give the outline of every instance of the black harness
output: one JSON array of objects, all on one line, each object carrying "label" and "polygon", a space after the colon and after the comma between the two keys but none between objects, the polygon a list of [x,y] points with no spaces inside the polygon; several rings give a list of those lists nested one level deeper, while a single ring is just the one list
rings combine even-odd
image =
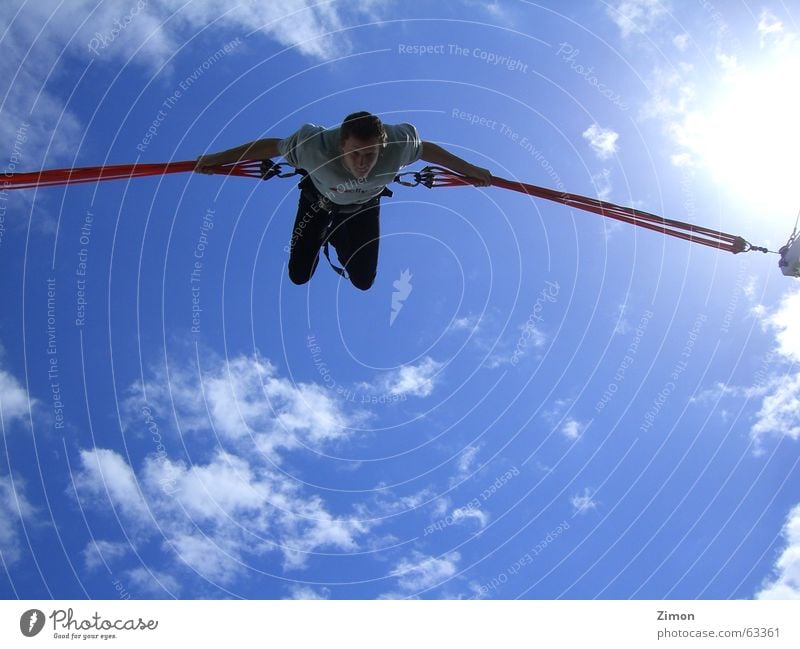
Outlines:
[{"label": "black harness", "polygon": [[337,216],[352,214],[362,209],[374,201],[379,202],[381,197],[393,197],[393,192],[385,186],[381,193],[364,203],[349,205],[339,205],[334,203],[317,189],[306,170],[295,167],[292,172],[282,172],[282,165],[266,158],[261,163],[260,172],[262,180],[268,180],[274,177],[284,178],[299,175],[303,178],[298,184],[300,191],[305,193],[329,215],[329,221],[323,239],[322,246],[325,257],[333,270],[343,278],[349,279],[346,270],[334,264],[330,258],[329,247],[330,238],[336,225],[335,221]]}]

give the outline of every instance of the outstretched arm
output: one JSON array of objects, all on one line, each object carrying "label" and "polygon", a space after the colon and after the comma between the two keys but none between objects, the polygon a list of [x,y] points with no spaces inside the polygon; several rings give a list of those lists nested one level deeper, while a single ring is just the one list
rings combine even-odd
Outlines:
[{"label": "outstretched arm", "polygon": [[241,145],[241,146],[220,152],[201,156],[197,159],[196,164],[195,171],[202,173],[211,173],[208,169],[208,167],[238,162],[244,160],[258,160],[275,157],[279,155],[278,144],[281,138],[265,138]]},{"label": "outstretched arm", "polygon": [[440,165],[462,175],[466,176],[477,186],[490,186],[492,177],[491,172],[487,169],[475,166],[447,151],[438,145],[424,140],[422,144],[423,149],[421,159],[436,165]]}]

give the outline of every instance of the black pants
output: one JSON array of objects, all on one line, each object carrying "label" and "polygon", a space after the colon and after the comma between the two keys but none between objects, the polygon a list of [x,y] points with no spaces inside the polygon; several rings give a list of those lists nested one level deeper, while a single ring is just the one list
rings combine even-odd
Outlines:
[{"label": "black pants", "polygon": [[338,206],[322,197],[307,177],[300,185],[301,190],[297,214],[290,242],[289,277],[296,284],[305,284],[313,275],[319,261],[319,253],[326,240],[335,248],[339,262],[347,273],[352,284],[363,291],[372,287],[376,274],[380,231],[379,227],[380,197],[375,198],[361,206]]}]

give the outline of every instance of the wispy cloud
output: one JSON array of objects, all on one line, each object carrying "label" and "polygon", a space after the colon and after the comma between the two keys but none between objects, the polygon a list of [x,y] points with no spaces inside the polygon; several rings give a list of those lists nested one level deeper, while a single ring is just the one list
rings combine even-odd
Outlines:
[{"label": "wispy cloud", "polygon": [[587,487],[583,493],[576,494],[571,497],[570,501],[574,511],[574,514],[584,514],[597,507],[597,502],[593,499],[593,495]]},{"label": "wispy cloud", "polygon": [[[599,172],[591,176],[591,181],[594,187],[598,199],[603,200],[607,200],[610,198],[613,188],[611,180],[611,171],[607,169],[604,169]],[[606,225],[608,231],[614,231],[619,225],[613,221]]]},{"label": "wispy cloud", "polygon": [[466,475],[472,472],[478,452],[480,451],[480,445],[468,445],[461,453],[458,460],[458,469],[459,475]]},{"label": "wispy cloud", "polygon": [[760,38],[760,45],[763,48],[771,43],[778,42],[787,37],[782,21],[777,18],[772,12],[767,9],[762,9],[757,27]]},{"label": "wispy cloud", "polygon": [[26,389],[21,385],[17,379],[8,372],[0,368],[0,416],[4,429],[12,424],[17,419],[22,420],[27,416],[31,408],[36,402],[31,399]]},{"label": "wispy cloud", "polygon": [[398,586],[408,593],[417,593],[423,590],[444,584],[456,574],[461,557],[458,552],[450,552],[438,557],[427,556],[415,550],[411,557],[402,560],[395,567],[392,574],[398,578]]},{"label": "wispy cloud", "polygon": [[785,522],[782,532],[785,545],[773,568],[773,574],[764,583],[761,588],[755,595],[755,599],[800,599],[800,505],[796,505],[789,513]]},{"label": "wispy cloud", "polygon": [[22,544],[21,537],[21,527],[24,522],[35,514],[34,509],[27,499],[24,493],[24,483],[18,479],[12,481],[11,476],[0,476],[0,556],[7,566],[16,563],[21,557]]},{"label": "wispy cloud", "polygon": [[471,333],[477,333],[479,330],[481,325],[482,319],[481,315],[473,314],[468,314],[468,315],[454,319],[448,328],[447,333],[462,331],[468,331]]},{"label": "wispy cloud", "polygon": [[667,13],[667,4],[665,0],[622,0],[607,7],[607,13],[619,28],[624,39],[634,33],[643,34],[653,29]]},{"label": "wispy cloud", "polygon": [[144,595],[159,598],[176,597],[180,595],[182,589],[180,583],[172,576],[166,573],[150,569],[141,566],[129,570],[124,573],[126,578],[126,591],[132,591],[137,597]]},{"label": "wispy cloud", "polygon": [[690,39],[689,35],[687,33],[683,33],[675,36],[672,41],[675,46],[678,50],[682,52],[686,50]]},{"label": "wispy cloud", "polygon": [[322,600],[329,599],[330,595],[330,590],[324,587],[316,590],[309,586],[296,584],[289,587],[289,596],[285,599],[300,600]]},{"label": "wispy cloud", "polygon": [[8,428],[16,420],[24,420],[36,406],[38,402],[32,398],[20,381],[9,371],[3,367],[5,352],[4,346],[0,342],[0,432],[7,434]]},{"label": "wispy cloud", "polygon": [[94,570],[102,566],[111,564],[115,561],[125,556],[131,551],[131,547],[128,543],[120,542],[111,542],[103,540],[92,540],[86,546],[83,551],[83,556],[85,565],[88,570]]}]

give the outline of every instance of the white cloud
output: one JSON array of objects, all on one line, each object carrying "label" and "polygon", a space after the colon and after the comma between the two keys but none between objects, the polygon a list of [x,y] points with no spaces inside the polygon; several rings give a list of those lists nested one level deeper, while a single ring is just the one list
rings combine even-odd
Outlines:
[{"label": "white cloud", "polygon": [[489,518],[489,514],[476,507],[471,508],[463,508],[457,509],[452,512],[453,521],[456,523],[464,523],[470,520],[475,520],[481,529],[487,525]]},{"label": "white cloud", "polygon": [[772,577],[765,581],[761,588],[755,595],[755,599],[800,599],[800,505],[796,505],[789,513],[783,528],[782,534],[785,541],[785,547],[775,563]]},{"label": "white cloud", "polygon": [[174,597],[178,596],[181,590],[181,586],[177,580],[169,574],[143,567],[139,567],[126,571],[125,575],[130,583],[130,588],[125,588],[126,591],[130,589],[136,597],[142,594],[159,598]]},{"label": "white cloud", "polygon": [[24,419],[29,412],[29,408],[36,404],[35,400],[31,400],[27,391],[10,373],[0,369],[0,416],[4,430],[8,426],[16,419]]},{"label": "white cloud", "polygon": [[607,13],[617,25],[621,31],[623,38],[627,38],[634,32],[643,34],[654,28],[658,22],[667,12],[667,6],[665,0],[622,0],[607,8]]},{"label": "white cloud", "polygon": [[587,141],[594,152],[601,160],[607,159],[614,155],[618,152],[617,141],[620,135],[611,129],[604,128],[595,123],[593,124],[582,133],[582,137]]},{"label": "white cloud", "polygon": [[455,575],[458,569],[457,565],[461,558],[460,554],[454,551],[438,557],[427,556],[415,550],[410,559],[405,559],[396,565],[392,574],[398,577],[398,584],[403,590],[414,593],[436,586],[440,586]]},{"label": "white cloud", "polygon": [[[359,548],[357,538],[369,531],[370,525],[353,517],[337,516],[331,513],[320,498],[307,495],[288,477],[263,465],[253,465],[243,457],[219,451],[207,464],[196,463],[190,467],[169,459],[148,458],[137,475],[121,456],[111,450],[96,449],[80,453],[82,466],[74,481],[82,498],[89,494],[95,499],[107,492],[110,503],[118,509],[123,523],[136,527],[136,535],[144,539],[163,537],[165,549],[172,549],[185,565],[206,579],[225,584],[231,582],[247,568],[247,556],[280,550],[286,568],[302,568],[311,554],[321,548],[353,551]],[[147,506],[153,513],[153,519],[145,529]],[[144,496],[138,495],[137,482]]]},{"label": "white cloud", "polygon": [[767,384],[752,386],[738,386],[717,382],[712,387],[705,389],[696,396],[690,397],[690,403],[705,403],[716,402],[726,397],[750,399],[764,395],[773,387]]},{"label": "white cloud", "polygon": [[[170,77],[175,62],[167,63],[200,30],[212,35],[219,45],[198,43],[191,54],[201,64],[203,53],[213,56],[219,46],[239,36],[246,45],[233,51],[242,53],[250,42],[257,48],[262,47],[258,35],[295,49],[299,54],[316,60],[337,57],[353,50],[347,26],[369,20],[378,20],[384,3],[379,0],[355,3],[321,3],[310,0],[288,0],[279,3],[250,1],[231,6],[211,0],[149,0],[141,10],[136,3],[98,2],[94,0],[39,0],[32,2],[5,0],[0,6],[0,23],[6,28],[3,37],[3,55],[0,59],[0,96],[4,97],[0,122],[0,141],[13,144],[21,127],[25,129],[25,140],[20,149],[18,169],[33,169],[73,160],[86,130],[79,117],[66,106],[66,99],[53,91],[54,83],[60,82],[71,89],[87,65],[145,65],[152,73]],[[12,200],[25,200],[26,194],[14,191]]]},{"label": "white cloud", "polygon": [[[172,549],[183,563],[203,578],[210,581],[226,585],[232,583],[243,570],[242,554],[247,548],[242,547],[240,538],[223,527],[208,535],[194,530],[170,532],[164,547]],[[256,545],[250,548],[250,551],[258,550]]]},{"label": "white cloud", "polygon": [[574,495],[570,500],[572,506],[575,514],[583,514],[597,507],[597,502],[593,500],[593,495],[587,487],[583,493]]},{"label": "white cloud", "polygon": [[[169,381],[159,375],[134,389],[124,408],[128,429],[146,428],[140,409],[145,402],[158,426],[162,445],[136,468],[113,450],[96,448],[81,451],[79,469],[74,481],[82,503],[112,504],[138,540],[163,539],[164,548],[174,551],[185,566],[207,579],[226,585],[246,571],[250,560],[269,552],[280,553],[285,569],[301,569],[317,550],[349,552],[359,550],[359,542],[373,526],[354,515],[335,515],[320,497],[307,493],[301,484],[277,469],[283,455],[302,445],[323,446],[350,438],[352,428],[364,420],[358,412],[347,412],[316,384],[296,384],[278,375],[274,365],[257,357],[238,357],[228,362],[210,360],[209,369],[201,373],[173,362]],[[210,458],[188,464],[167,454],[173,432],[167,428],[173,416],[189,431],[212,439],[214,430],[226,442],[227,450],[217,449]]]},{"label": "white cloud", "polygon": [[87,570],[94,570],[102,566],[112,563],[126,555],[130,552],[131,547],[128,543],[122,542],[113,542],[102,540],[93,540],[88,543],[83,551],[83,557]]},{"label": "white cloud", "polygon": [[778,437],[785,436],[795,440],[800,439],[800,373],[788,368],[787,363],[795,365],[800,359],[800,288],[784,295],[776,309],[771,312],[764,308],[761,313],[762,323],[766,330],[771,330],[775,336],[776,348],[770,355],[770,362],[765,364],[758,382],[751,387],[745,389],[745,396],[764,396],[750,433],[756,444],[756,452],[760,452],[765,437],[769,435]]},{"label": "white cloud", "polygon": [[20,538],[20,528],[22,523],[34,514],[34,509],[24,496],[24,484],[19,479],[12,481],[11,476],[0,476],[0,557],[5,564],[9,566],[17,562],[21,557],[22,542]]},{"label": "white cloud", "polygon": [[[427,397],[432,393],[437,383],[441,378],[441,369],[445,366],[426,355],[417,365],[404,365],[395,370],[386,373],[377,380],[378,389],[392,395],[400,395],[404,394],[421,397]],[[369,387],[366,383],[363,387]]]},{"label": "white cloud", "polygon": [[323,588],[316,590],[308,586],[295,584],[289,588],[290,596],[285,599],[300,600],[322,600],[329,599],[330,595],[329,589]]},{"label": "white cloud", "polygon": [[468,445],[462,452],[459,457],[458,464],[458,470],[460,474],[467,474],[471,472],[476,457],[481,448],[479,444],[478,446]]},{"label": "white cloud", "polygon": [[800,289],[796,289],[792,292],[787,292],[783,297],[777,309],[763,320],[766,326],[773,329],[778,346],[776,351],[782,356],[793,362],[800,362]]},{"label": "white cloud", "polygon": [[568,439],[574,440],[581,436],[587,425],[573,418],[568,418],[565,422],[561,429],[562,434]]},{"label": "white cloud", "polygon": [[200,432],[207,438],[209,427],[220,437],[231,443],[248,447],[254,443],[260,452],[280,462],[278,451],[310,447],[317,448],[324,444],[347,439],[354,429],[366,423],[369,414],[363,411],[344,411],[330,391],[317,384],[297,383],[278,375],[274,364],[255,356],[240,356],[201,371],[187,367],[172,368],[168,379],[161,372],[144,385],[132,386],[131,395],[125,405],[127,427],[145,428],[140,409],[145,404],[166,420],[175,415],[183,432]]},{"label": "white cloud", "polygon": [[759,443],[765,435],[771,434],[779,436],[785,436],[795,440],[800,439],[800,372],[777,381],[772,392],[764,397],[759,411],[756,416],[756,421],[751,429],[751,436]]},{"label": "white cloud", "polygon": [[780,40],[784,33],[784,25],[776,16],[766,9],[762,9],[757,28],[760,38],[760,44],[763,49],[770,41]]},{"label": "white cloud", "polygon": [[98,503],[112,502],[130,522],[134,522],[138,527],[147,526],[150,521],[147,505],[140,492],[136,477],[132,469],[118,453],[107,449],[93,449],[80,451],[81,470],[74,476],[75,487],[82,498],[88,498]]},{"label": "white cloud", "polygon": [[481,448],[480,444],[476,445],[469,445],[464,448],[459,455],[456,463],[457,471],[450,477],[449,482],[450,487],[456,487],[469,477],[475,470],[475,460]]},{"label": "white cloud", "polygon": [[689,36],[686,32],[681,34],[677,35],[673,38],[673,43],[679,51],[685,51],[687,47],[689,40]]},{"label": "white cloud", "polygon": [[471,314],[460,318],[456,318],[452,321],[447,330],[447,333],[451,333],[466,330],[473,334],[478,332],[483,319],[481,315]]}]

